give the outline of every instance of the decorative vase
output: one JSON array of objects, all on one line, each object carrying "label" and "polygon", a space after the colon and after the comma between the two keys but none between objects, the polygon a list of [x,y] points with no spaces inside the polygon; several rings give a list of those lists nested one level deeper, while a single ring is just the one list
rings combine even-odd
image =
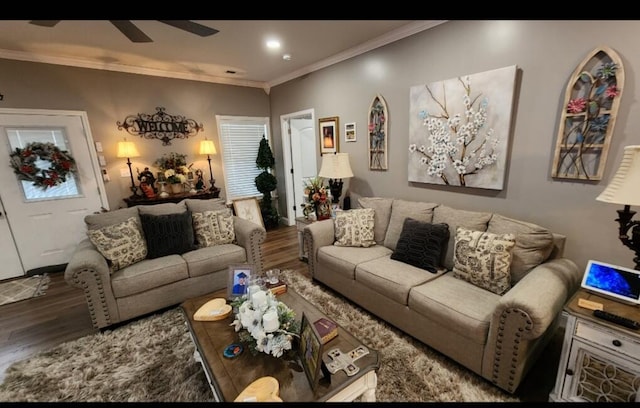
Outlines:
[{"label": "decorative vase", "polygon": [[174,184],[170,184],[170,186],[172,194],[178,194],[183,193],[184,189],[182,184],[180,183],[176,183]]},{"label": "decorative vase", "polygon": [[316,219],[319,220],[323,220],[331,218],[331,210],[330,203],[327,201],[316,202],[315,205]]}]

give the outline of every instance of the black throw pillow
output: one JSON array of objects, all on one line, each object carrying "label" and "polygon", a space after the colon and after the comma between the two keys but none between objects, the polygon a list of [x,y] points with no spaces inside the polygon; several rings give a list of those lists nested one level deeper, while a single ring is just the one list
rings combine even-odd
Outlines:
[{"label": "black throw pillow", "polygon": [[152,259],[173,254],[182,254],[191,250],[195,249],[194,240],[195,235],[193,229],[191,211],[188,210],[182,213],[158,215],[146,214],[140,214],[141,222],[147,245],[147,259]]},{"label": "black throw pillow", "polygon": [[395,251],[391,254],[391,259],[397,260],[428,271],[433,273],[437,273],[437,268],[441,263],[443,251],[445,249],[449,239],[449,229],[448,224],[444,223],[436,224],[420,221],[407,217],[404,221],[402,231],[397,243]]}]

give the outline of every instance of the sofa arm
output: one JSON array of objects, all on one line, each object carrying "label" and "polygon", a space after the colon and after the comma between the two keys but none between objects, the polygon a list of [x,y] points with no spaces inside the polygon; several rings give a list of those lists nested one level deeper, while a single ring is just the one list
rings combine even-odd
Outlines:
[{"label": "sofa arm", "polygon": [[240,246],[245,248],[248,263],[253,264],[255,269],[255,273],[260,274],[263,269],[263,263],[262,244],[266,238],[266,229],[257,224],[245,219],[234,216],[234,227],[236,240]]},{"label": "sofa arm", "polygon": [[333,245],[335,239],[334,228],[334,224],[332,219],[325,220],[314,222],[306,226],[303,230],[303,236],[305,248],[307,254],[309,271],[312,277],[315,276],[315,271],[317,263],[317,253],[319,248],[325,246]]},{"label": "sofa arm", "polygon": [[566,258],[551,259],[534,268],[502,297],[492,315],[483,362],[482,374],[507,391],[513,393],[550,337],[550,329],[554,327],[558,317],[566,303],[579,286],[581,272],[573,261]]},{"label": "sofa arm", "polygon": [[112,290],[110,282],[110,270],[106,260],[87,238],[80,242],[71,257],[66,267],[64,274],[65,281],[71,286],[83,289],[93,326],[97,328],[102,328],[120,321],[117,305]]}]

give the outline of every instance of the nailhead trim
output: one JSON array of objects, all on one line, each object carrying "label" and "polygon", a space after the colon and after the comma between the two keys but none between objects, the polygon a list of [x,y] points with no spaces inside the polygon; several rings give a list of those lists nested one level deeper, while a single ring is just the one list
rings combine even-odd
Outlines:
[{"label": "nailhead trim", "polygon": [[517,313],[525,319],[525,327],[519,327],[517,332],[513,335],[516,337],[513,341],[509,374],[510,373],[508,384],[507,391],[511,392],[515,391],[514,386],[517,363],[519,360],[519,347],[520,339],[524,331],[530,331],[533,326],[533,322],[525,312],[517,309],[509,308],[511,309],[506,309],[500,317],[497,337],[495,357],[494,360],[491,381],[495,384],[499,384],[499,380],[500,367],[503,359],[502,346],[502,341],[505,335],[504,331],[507,318],[511,313]]},{"label": "nailhead trim", "polygon": [[[100,328],[97,317],[96,312],[97,309],[101,309],[101,313],[105,318],[105,327],[111,324],[111,318],[106,301],[103,284],[99,274],[95,269],[82,269],[74,273],[73,278],[73,282],[78,286],[82,286],[92,322],[94,328]],[[96,305],[93,298],[92,293],[86,280],[81,280],[80,277],[83,273],[87,273],[93,275],[93,279],[97,283],[98,293],[100,304]]]}]

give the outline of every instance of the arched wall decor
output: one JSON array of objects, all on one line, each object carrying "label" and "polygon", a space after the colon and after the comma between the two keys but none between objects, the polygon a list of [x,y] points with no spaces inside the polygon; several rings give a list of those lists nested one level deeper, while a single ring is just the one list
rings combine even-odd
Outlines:
[{"label": "arched wall decor", "polygon": [[388,114],[386,102],[381,95],[376,95],[373,100],[369,108],[368,119],[368,146],[369,170],[388,170],[388,153],[387,149],[388,143]]},{"label": "arched wall decor", "polygon": [[170,115],[165,112],[165,107],[156,107],[157,112],[153,114],[138,113],[137,115],[128,115],[122,122],[118,121],[117,124],[119,130],[125,129],[129,134],[138,136],[148,139],[158,139],[162,141],[165,146],[171,145],[171,140],[176,139],[185,139],[196,134],[203,129],[203,125],[198,123],[193,119],[188,119],[181,115]]},{"label": "arched wall decor", "polygon": [[608,47],[603,46],[595,49],[578,65],[569,80],[565,93],[565,98],[557,136],[555,153],[552,168],[552,177],[561,179],[592,180],[596,181],[602,178],[611,141],[624,83],[624,73],[622,61],[615,51]]}]

